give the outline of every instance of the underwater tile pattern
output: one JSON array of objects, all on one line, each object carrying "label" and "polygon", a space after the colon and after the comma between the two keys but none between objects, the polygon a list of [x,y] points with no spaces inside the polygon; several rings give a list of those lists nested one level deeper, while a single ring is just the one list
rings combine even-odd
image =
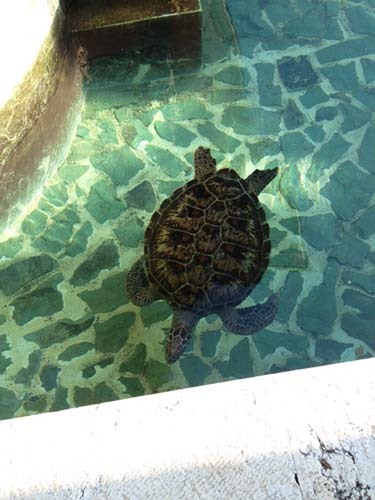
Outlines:
[{"label": "underwater tile pattern", "polygon": [[[81,121],[70,154],[18,227],[12,228],[8,239],[0,243],[0,418],[25,415],[232,379],[374,356],[375,282],[375,122],[375,51],[373,2],[250,0],[207,0],[203,2],[203,67],[196,72],[186,64],[136,57],[104,59],[93,62]],[[244,177],[254,170],[279,166],[279,177],[259,195],[269,220],[273,248],[268,270],[246,304],[263,301],[274,291],[281,290],[279,311],[273,325],[249,338],[228,333],[215,315],[201,320],[187,352],[172,366],[164,361],[165,336],[171,321],[171,308],[162,300],[140,309],[129,302],[123,289],[126,272],[143,251],[144,231],[155,208],[176,189],[193,177],[193,152],[200,144],[211,147],[220,168],[229,165]]]}]

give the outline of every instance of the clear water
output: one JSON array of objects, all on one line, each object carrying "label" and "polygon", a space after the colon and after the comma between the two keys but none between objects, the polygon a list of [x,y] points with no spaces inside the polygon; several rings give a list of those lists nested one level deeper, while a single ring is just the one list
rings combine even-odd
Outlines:
[{"label": "clear water", "polygon": [[[101,59],[93,62],[81,121],[70,154],[23,221],[8,240],[0,243],[0,418],[7,418],[203,384],[372,356],[374,352],[375,168],[373,113],[375,109],[375,25],[373,1],[263,0],[228,0],[204,0],[203,67],[199,70],[151,55]],[[280,167],[279,177],[259,196],[269,220],[273,245],[269,269],[246,304],[258,303],[283,286],[279,310],[273,325],[251,337],[239,337],[225,330],[216,315],[201,319],[190,347],[177,363],[168,366],[164,359],[165,338],[171,322],[171,309],[161,300],[141,309],[131,304],[124,293],[125,273],[142,253],[144,231],[154,210],[172,191],[193,177],[193,152],[200,144],[211,147],[220,167],[230,166],[244,177],[257,168]]]}]

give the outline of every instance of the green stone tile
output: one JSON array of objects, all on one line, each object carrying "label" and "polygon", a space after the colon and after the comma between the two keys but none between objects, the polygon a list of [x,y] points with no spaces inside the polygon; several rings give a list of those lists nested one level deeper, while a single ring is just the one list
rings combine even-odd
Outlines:
[{"label": "green stone tile", "polygon": [[373,84],[375,81],[375,61],[374,61],[370,59],[364,58],[362,59],[361,60],[361,64],[363,69],[364,77],[365,75],[365,80],[367,84]]},{"label": "green stone tile", "polygon": [[305,134],[315,143],[319,143],[323,141],[325,137],[325,133],[323,128],[319,126],[315,125],[311,125],[304,130]]},{"label": "green stone tile", "polygon": [[350,144],[346,141],[336,132],[329,141],[323,145],[318,151],[314,153],[311,164],[311,166],[307,173],[307,177],[313,182],[317,181],[324,170],[330,167],[344,155],[349,148]]},{"label": "green stone tile", "polygon": [[342,133],[346,133],[358,129],[370,122],[371,117],[371,113],[367,111],[362,110],[356,107],[346,103],[339,103],[338,108],[341,113],[343,117],[343,122],[341,126]]},{"label": "green stone tile", "polygon": [[57,387],[57,379],[59,372],[60,374],[61,369],[56,366],[51,365],[48,365],[44,366],[40,374],[40,379],[43,386],[46,391],[49,391]]},{"label": "green stone tile", "polygon": [[242,85],[243,81],[241,68],[237,66],[232,65],[230,66],[225,68],[221,70],[214,75],[215,79],[216,79],[222,82],[232,85]]},{"label": "green stone tile", "polygon": [[140,374],[143,373],[145,367],[146,353],[147,355],[146,349],[146,345],[142,343],[138,343],[133,352],[128,359],[121,363],[118,370],[122,373],[129,372],[136,374]]},{"label": "green stone tile", "polygon": [[290,248],[281,251],[277,254],[272,257],[271,264],[273,267],[282,268],[289,268],[304,269],[308,267],[309,261],[307,253],[303,251],[298,249]]},{"label": "green stone tile", "polygon": [[299,56],[297,57],[285,57],[277,61],[277,67],[281,79],[288,90],[293,91],[304,89],[315,85],[318,81],[318,77],[312,66],[308,56]]},{"label": "green stone tile", "polygon": [[7,335],[0,335],[0,374],[5,372],[6,368],[11,364],[12,364],[12,360],[4,355],[4,352],[10,350],[10,346],[7,341]]},{"label": "green stone tile", "polygon": [[197,119],[209,119],[213,117],[212,113],[208,111],[204,103],[198,99],[192,98],[185,98],[187,99],[182,99],[174,103],[167,104],[166,106],[162,107],[162,111],[163,115],[166,120],[175,121],[181,121]]},{"label": "green stone tile", "polygon": [[26,395],[24,400],[23,407],[27,412],[38,412],[38,413],[42,412],[46,409],[47,405],[47,400],[45,395]]},{"label": "green stone tile", "polygon": [[233,153],[240,144],[240,142],[223,132],[218,129],[212,124],[207,122],[208,123],[202,124],[197,126],[198,133],[202,136],[208,138],[210,142],[214,145],[220,150],[226,153],[229,152]]},{"label": "green stone tile", "polygon": [[116,197],[116,193],[112,186],[108,182],[103,180],[96,183],[91,189],[85,207],[90,214],[100,223],[103,223],[111,219],[116,219],[124,210],[124,204]]},{"label": "green stone tile", "polygon": [[305,121],[305,117],[303,113],[299,109],[295,102],[293,100],[289,99],[286,107],[283,113],[283,118],[285,126],[288,130],[296,129],[301,127]]},{"label": "green stone tile", "polygon": [[4,387],[0,387],[0,419],[5,419],[12,418],[17,410],[21,405],[21,401],[19,400],[14,392]]},{"label": "green stone tile", "polygon": [[273,64],[267,63],[260,63],[254,65],[257,72],[257,79],[259,95],[259,101],[262,106],[281,106],[281,91],[280,87],[273,84],[275,68]]},{"label": "green stone tile", "polygon": [[117,396],[111,388],[103,382],[102,382],[95,387],[93,393],[93,402],[96,404],[117,400],[118,398]]},{"label": "green stone tile", "polygon": [[127,192],[125,196],[125,200],[128,206],[131,207],[143,210],[145,210],[150,213],[154,211],[156,204],[156,199],[154,191],[152,185],[149,181],[145,180],[128,192]]},{"label": "green stone tile", "polygon": [[46,188],[43,192],[43,196],[47,201],[49,203],[55,207],[64,207],[68,200],[68,194],[66,185],[62,182],[54,184]]},{"label": "green stone tile", "polygon": [[84,125],[80,124],[77,129],[77,136],[83,139],[88,139],[90,135],[90,131],[88,127]]},{"label": "green stone tile", "polygon": [[88,171],[88,166],[86,165],[74,164],[67,164],[59,168],[58,173],[59,177],[65,182],[68,184],[71,184],[83,175]]},{"label": "green stone tile", "polygon": [[93,153],[94,145],[91,141],[85,140],[81,140],[79,141],[75,141],[72,146],[69,154],[67,160],[69,162],[77,162],[89,159],[91,154]]},{"label": "green stone tile", "polygon": [[30,353],[28,357],[28,366],[25,368],[21,368],[15,377],[15,383],[20,384],[30,385],[34,377],[39,371],[42,357],[42,350],[37,350]]},{"label": "green stone tile", "polygon": [[45,228],[47,224],[48,217],[45,213],[38,209],[36,209],[28,215],[23,221],[21,225],[22,231],[26,234],[32,237],[39,235]]},{"label": "green stone tile", "polygon": [[146,363],[145,374],[148,383],[152,390],[156,392],[166,383],[170,380],[170,371],[169,367],[166,363],[162,363],[159,361],[151,359]]},{"label": "green stone tile", "polygon": [[323,250],[327,249],[337,242],[339,235],[339,225],[336,217],[331,214],[319,214],[307,217],[303,216],[299,218],[300,229],[300,233],[305,241],[314,247],[319,250]]},{"label": "green stone tile", "polygon": [[225,377],[230,377],[241,378],[253,376],[253,363],[250,354],[249,343],[247,338],[244,338],[233,347],[230,353],[229,361],[218,361],[215,365],[221,374]]},{"label": "green stone tile", "polygon": [[144,168],[144,164],[126,145],[113,151],[100,152],[90,158],[93,167],[107,174],[113,182],[115,186],[124,186],[128,185],[130,180],[140,171]]},{"label": "green stone tile", "polygon": [[320,86],[314,86],[306,91],[303,95],[299,97],[300,100],[305,108],[309,109],[313,107],[318,104],[321,104],[330,100],[326,93],[322,90]]},{"label": "green stone tile", "polygon": [[2,314],[0,314],[0,325],[2,325],[6,323],[7,321],[6,316]]},{"label": "green stone tile", "polygon": [[370,246],[366,243],[358,239],[350,234],[345,234],[340,243],[335,247],[331,250],[330,255],[338,260],[341,264],[345,265],[349,265],[356,268],[361,268],[364,264],[370,252]]},{"label": "green stone tile", "polygon": [[342,60],[343,59],[351,59],[356,57],[367,56],[375,52],[375,38],[372,36],[364,36],[366,37],[349,39],[318,50],[315,54],[321,64],[324,64]]},{"label": "green stone tile", "polygon": [[206,357],[211,357],[215,356],[218,343],[221,337],[220,331],[208,331],[202,333],[200,337],[200,344],[202,355]]},{"label": "green stone tile", "polygon": [[119,381],[125,387],[126,393],[133,397],[138,396],[144,395],[145,391],[139,379],[135,377],[121,377],[120,376]]},{"label": "green stone tile", "polygon": [[212,105],[231,103],[249,98],[250,92],[245,89],[212,89],[207,92],[207,102]]},{"label": "green stone tile", "polygon": [[335,119],[337,117],[338,113],[337,108],[333,106],[327,106],[318,109],[315,114],[315,119],[317,122],[324,121],[331,121]]},{"label": "green stone tile", "polygon": [[308,140],[305,137],[302,133],[298,132],[290,132],[292,133],[287,133],[281,136],[280,141],[281,146],[281,150],[285,158],[286,162],[293,163],[305,157],[313,152],[315,148],[313,144]]},{"label": "green stone tile", "polygon": [[110,269],[119,265],[119,255],[117,247],[112,240],[106,240],[98,246],[90,256],[76,268],[69,282],[74,286],[80,286],[88,283],[97,277],[101,270],[106,269]]},{"label": "green stone tile", "polygon": [[[280,296],[279,308],[277,312],[276,319],[284,323],[288,322],[291,314],[295,308],[300,294],[303,288],[303,279],[299,271],[290,271],[283,286]],[[258,338],[261,334],[257,334]]]},{"label": "green stone tile", "polygon": [[58,356],[58,360],[65,361],[70,361],[85,354],[94,348],[94,344],[90,342],[79,342],[81,343],[73,344],[67,348]]},{"label": "green stone tile", "polygon": [[184,356],[180,361],[180,366],[184,375],[190,386],[203,385],[207,377],[211,372],[211,367],[204,363],[199,357],[195,356]]},{"label": "green stone tile", "polygon": [[373,149],[375,141],[375,124],[371,123],[367,129],[365,133],[359,148],[358,151],[358,155],[360,163],[360,166],[370,173],[375,174],[374,150]]},{"label": "green stone tile", "polygon": [[364,239],[371,237],[375,232],[375,206],[372,206],[363,213],[360,218],[355,221],[353,228],[356,234],[360,237]]},{"label": "green stone tile", "polygon": [[113,231],[113,232],[121,244],[126,247],[134,248],[143,242],[144,238],[145,229],[143,221],[137,217],[132,217],[121,222]]},{"label": "green stone tile", "polygon": [[349,21],[351,28],[353,32],[358,34],[373,35],[375,34],[375,30],[374,17],[369,14],[368,10],[361,6],[356,6],[345,9],[345,13]]},{"label": "green stone tile", "polygon": [[319,336],[326,336],[330,334],[337,316],[336,295],[336,284],[340,266],[336,261],[330,260],[324,273],[323,280],[319,285],[313,287],[308,296],[303,299],[297,311],[297,324],[304,330]]},{"label": "green stone tile", "polygon": [[158,301],[146,306],[141,308],[141,312],[140,310],[142,320],[145,327],[149,327],[158,322],[163,321],[168,318],[172,314],[172,310],[170,306],[166,302],[162,301]]},{"label": "green stone tile", "polygon": [[67,389],[60,386],[58,386],[55,393],[54,401],[50,408],[50,411],[58,411],[69,408],[69,405],[67,401],[68,393]]},{"label": "green stone tile", "polygon": [[365,319],[352,313],[345,313],[342,315],[341,326],[346,333],[354,339],[360,340],[366,343],[371,349],[375,349],[374,321]]},{"label": "green stone tile", "polygon": [[108,119],[109,118],[105,118],[100,120],[98,118],[97,123],[97,125],[101,130],[98,135],[99,138],[102,143],[106,145],[109,144],[118,144],[117,134],[116,133],[116,129],[112,120]]},{"label": "green stone tile", "polygon": [[365,319],[374,320],[375,318],[375,299],[362,292],[348,288],[343,291],[342,298],[344,305],[349,306],[358,310],[361,318]]},{"label": "green stone tile", "polygon": [[305,211],[312,207],[313,203],[307,190],[301,185],[299,168],[293,161],[282,173],[280,181],[280,189],[281,193],[291,208],[301,211]]},{"label": "green stone tile", "polygon": [[87,367],[82,370],[82,376],[85,378],[90,378],[94,376],[97,372],[96,368],[100,368],[103,369],[107,366],[113,365],[115,357],[111,356],[110,356],[97,363],[95,363]]},{"label": "green stone tile", "polygon": [[[343,220],[348,221],[352,220],[358,211],[367,207],[375,189],[375,180],[372,175],[365,173],[357,168],[355,164],[350,161],[346,161],[338,166],[336,170],[330,177],[329,183],[325,185],[321,192],[330,202],[333,210],[338,217]],[[350,186],[350,195],[348,198],[348,186]]]},{"label": "green stone tile", "polygon": [[169,197],[177,188],[181,187],[181,182],[179,181],[165,181],[159,180],[158,182],[157,180],[158,192],[159,192]]},{"label": "green stone tile", "polygon": [[235,106],[228,106],[223,113],[222,124],[228,127],[232,127],[235,132],[242,135],[275,135],[279,133],[280,115],[278,112],[271,111],[256,107],[239,106],[233,105]]},{"label": "green stone tile", "polygon": [[78,294],[81,299],[86,302],[94,314],[101,312],[109,312],[114,310],[128,302],[125,292],[125,272],[120,272],[103,280],[101,287],[95,290],[88,290]]},{"label": "green stone tile", "polygon": [[321,69],[322,73],[327,77],[333,87],[338,91],[351,92],[355,89],[359,88],[359,82],[354,61],[347,64],[339,64],[327,67]]},{"label": "green stone tile", "polygon": [[93,229],[92,224],[87,220],[78,230],[73,236],[72,240],[66,247],[65,251],[66,255],[73,257],[79,254],[83,254],[86,249],[89,236],[93,233]]},{"label": "green stone tile", "polygon": [[17,237],[11,238],[5,241],[0,243],[0,259],[3,258],[12,258],[14,257],[22,250],[23,246],[24,237],[22,235]]},{"label": "green stone tile", "polygon": [[73,396],[74,406],[77,407],[93,404],[94,400],[93,399],[93,394],[91,389],[85,387],[81,387],[77,386],[75,388],[74,386],[74,391]]},{"label": "green stone tile", "polygon": [[266,156],[270,156],[277,155],[280,150],[280,146],[278,142],[268,138],[263,139],[263,140],[252,143],[248,143],[247,145],[249,149],[252,162],[256,164]]},{"label": "green stone tile", "polygon": [[25,340],[36,343],[42,350],[58,343],[62,343],[69,339],[74,337],[87,330],[92,324],[94,320],[94,316],[90,315],[87,315],[77,321],[73,321],[69,319],[60,320],[53,324],[25,335]]},{"label": "green stone tile", "polygon": [[268,354],[272,354],[277,348],[282,347],[290,352],[294,354],[299,354],[305,352],[309,346],[309,340],[304,336],[277,332],[266,329],[255,334],[253,338],[256,346],[261,357],[263,358]]},{"label": "green stone tile", "polygon": [[13,317],[18,326],[22,326],[36,317],[52,316],[55,313],[63,309],[64,305],[62,294],[54,288],[50,287],[45,287],[34,290],[30,293],[17,298],[10,304],[13,308],[14,306]]},{"label": "green stone tile", "polygon": [[0,271],[0,289],[8,296],[13,294],[33,281],[44,276],[45,276],[58,267],[57,261],[48,255],[40,255],[21,260],[10,265]]},{"label": "green stone tile", "polygon": [[157,146],[149,145],[146,149],[147,154],[150,159],[155,165],[159,166],[163,173],[173,178],[180,177],[184,172],[187,166],[183,161],[170,152]]},{"label": "green stone tile", "polygon": [[368,293],[375,294],[375,274],[373,273],[366,274],[353,271],[349,271],[347,270],[343,272],[342,278],[344,283],[350,285],[358,286],[359,287]]},{"label": "green stone tile", "polygon": [[197,136],[191,132],[186,128],[176,123],[173,123],[169,121],[155,121],[155,129],[160,137],[172,143],[177,146],[182,147],[188,147],[195,138]]},{"label": "green stone tile", "polygon": [[104,353],[111,353],[120,351],[122,347],[126,344],[129,334],[129,329],[134,323],[136,315],[132,312],[125,312],[127,313],[120,314],[100,323],[96,322],[94,326],[95,332],[95,347],[97,351]]}]

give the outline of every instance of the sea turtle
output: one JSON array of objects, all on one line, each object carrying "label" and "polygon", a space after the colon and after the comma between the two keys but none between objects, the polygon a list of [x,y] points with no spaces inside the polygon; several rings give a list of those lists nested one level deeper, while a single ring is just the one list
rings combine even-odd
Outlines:
[{"label": "sea turtle", "polygon": [[166,347],[166,358],[169,363],[175,362],[180,356],[188,342],[199,319],[213,313],[218,314],[227,328],[235,334],[250,335],[268,326],[274,319],[278,304],[278,293],[272,294],[265,303],[238,309],[234,308],[245,299],[260,280],[268,265],[271,246],[269,238],[269,229],[264,212],[259,203],[258,194],[277,175],[277,168],[262,171],[256,170],[244,180],[233,169],[227,168],[216,170],[216,160],[211,156],[210,149],[201,146],[194,153],[195,178],[174,192],[154,213],[145,233],[144,255],[135,262],[127,275],[126,288],[129,299],[136,305],[141,306],[163,299],[169,303],[174,312]]}]

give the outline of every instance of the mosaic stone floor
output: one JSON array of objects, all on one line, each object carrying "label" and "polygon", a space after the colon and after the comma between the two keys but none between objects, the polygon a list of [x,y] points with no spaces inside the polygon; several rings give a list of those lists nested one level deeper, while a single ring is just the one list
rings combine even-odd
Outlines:
[{"label": "mosaic stone floor", "polygon": [[[0,246],[0,418],[7,418],[237,378],[374,356],[375,282],[375,145],[375,34],[374,1],[262,0],[228,0],[202,1],[204,12],[203,68],[197,71],[185,64],[175,64],[167,59],[157,62],[155,55],[97,60],[92,66],[82,117],[70,154],[22,222]],[[273,246],[270,267],[247,303],[261,301],[283,286],[277,319],[269,328],[249,338],[228,333],[214,315],[200,321],[193,343],[179,362],[169,366],[164,361],[165,332],[169,328],[171,309],[162,301],[140,309],[128,302],[123,285],[127,270],[142,252],[144,229],[158,204],[193,176],[193,152],[199,144],[211,146],[221,168],[229,164],[244,176],[254,169],[279,165],[280,175],[259,197],[268,215]]]}]

